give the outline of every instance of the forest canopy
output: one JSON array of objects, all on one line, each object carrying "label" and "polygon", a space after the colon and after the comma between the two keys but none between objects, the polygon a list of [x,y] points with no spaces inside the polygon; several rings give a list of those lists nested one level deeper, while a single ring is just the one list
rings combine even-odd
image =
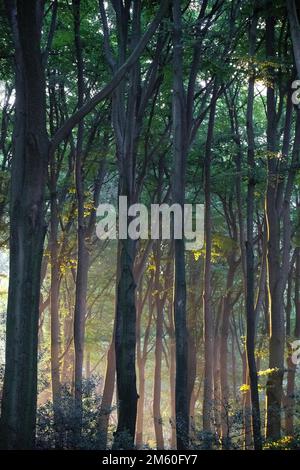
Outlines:
[{"label": "forest canopy", "polygon": [[[300,384],[298,363],[300,358],[300,57],[300,9],[297,0],[110,0],[1,0],[0,5],[0,449],[179,449],[256,449],[297,449],[300,445]],[[121,217],[116,208],[123,197],[129,206],[150,212],[151,204],[171,208],[169,236],[154,236],[141,214],[131,227],[143,237],[99,237],[101,216],[119,223],[117,233],[128,230],[138,209]],[[202,230],[201,243],[191,249],[184,237],[177,236],[176,211],[181,225],[186,224],[185,205],[199,209],[190,213],[189,228]]]}]

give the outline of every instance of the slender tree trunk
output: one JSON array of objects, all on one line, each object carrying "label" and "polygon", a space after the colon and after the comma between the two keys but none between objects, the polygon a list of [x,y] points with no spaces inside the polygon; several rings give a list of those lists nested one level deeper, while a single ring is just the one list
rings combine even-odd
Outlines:
[{"label": "slender tree trunk", "polygon": [[223,304],[223,299],[220,299],[216,320],[214,335],[214,345],[213,368],[213,401],[214,423],[215,431],[218,437],[221,438],[221,396],[220,373],[220,368],[221,364],[220,357],[220,345],[221,341],[220,334],[220,326]]},{"label": "slender tree trunk", "polygon": [[[137,351],[138,382],[139,386],[138,391],[139,396],[137,412],[136,439],[136,445],[137,449],[141,449],[143,445],[144,410],[145,400],[145,369],[147,357],[148,339],[153,310],[153,303],[151,298],[152,284],[152,277],[150,278],[146,292],[143,299],[143,280],[141,276],[139,284],[139,288],[137,298],[137,322],[136,329]],[[141,326],[143,309],[147,298],[149,301],[149,315],[148,324],[144,335],[143,348],[141,342]]]},{"label": "slender tree trunk", "polygon": [[164,450],[163,426],[162,419],[160,411],[161,391],[161,376],[162,354],[162,346],[163,324],[163,320],[162,309],[159,307],[157,314],[156,338],[155,357],[154,389],[153,400],[153,415],[155,432],[157,448],[159,450]]},{"label": "slender tree trunk", "polygon": [[189,408],[190,418],[190,433],[191,443],[195,442],[197,437],[197,431],[195,423],[195,416],[196,412],[195,408],[197,399],[198,398],[196,392],[195,394],[195,390],[194,389],[191,395]]},{"label": "slender tree trunk", "polygon": [[[142,290],[140,286],[139,293],[137,323],[137,361],[139,377],[139,395],[137,415],[136,444],[137,449],[142,448],[143,442],[144,412],[145,398],[145,370],[148,353],[148,347],[154,308],[154,304],[152,296],[153,288],[153,279],[151,276],[144,298],[142,298]],[[149,304],[149,316],[143,339],[143,346],[141,346],[141,323],[143,307],[147,299]]]},{"label": "slender tree trunk", "polygon": [[72,345],[73,331],[73,319],[72,310],[69,303],[67,299],[67,294],[65,294],[64,299],[65,308],[68,312],[68,313],[64,320],[63,334],[64,340],[64,350],[65,348],[61,373],[61,383],[66,385],[71,383],[73,379],[73,357],[71,343]]},{"label": "slender tree trunk", "polygon": [[232,365],[232,377],[233,397],[236,404],[238,403],[237,394],[237,389],[236,391],[237,385],[237,379],[236,374],[237,376],[236,358],[235,343],[235,339],[233,331],[231,329],[231,345]]},{"label": "slender tree trunk", "polygon": [[[192,418],[193,412],[191,415],[191,410],[194,410],[196,396],[195,389],[195,384],[197,376],[197,358],[199,338],[198,318],[199,316],[199,292],[197,289],[193,289],[189,297],[190,300],[187,319],[188,323],[188,399],[190,414],[190,433],[195,434],[195,423]],[[203,290],[203,286],[200,282],[200,275],[202,266],[201,259],[200,262],[196,262],[192,253],[188,262],[191,263],[189,283],[193,286],[200,286],[200,291]]]},{"label": "slender tree trunk", "polygon": [[211,105],[208,127],[206,146],[204,169],[204,185],[205,207],[205,219],[204,223],[205,235],[205,259],[204,282],[203,298],[204,318],[204,380],[203,403],[203,430],[205,434],[205,447],[211,448],[212,432],[213,389],[213,358],[214,350],[213,335],[214,331],[213,318],[211,304],[211,254],[212,242],[211,197],[211,192],[210,173],[213,136],[216,108],[217,96],[217,86],[215,82]]},{"label": "slender tree trunk", "polygon": [[[174,314],[176,345],[176,421],[177,449],[182,450],[187,449],[189,445],[189,415],[188,392],[187,388],[188,380],[187,372],[188,368],[187,362],[188,358],[186,314],[186,286],[185,263],[185,244],[183,239],[174,239],[174,246],[175,263],[174,280]],[[187,144],[186,125],[186,118],[185,93],[183,83],[182,31],[181,16],[181,1],[175,0],[173,4],[173,71],[174,75],[173,82],[173,140],[174,157],[173,164],[173,202],[179,204],[183,210],[185,196],[185,177]]]},{"label": "slender tree trunk", "polygon": [[99,450],[107,450],[108,432],[108,428],[115,385],[115,351],[114,334],[107,353],[107,361],[105,379],[103,392],[102,397],[100,410],[99,425]]},{"label": "slender tree trunk", "polygon": [[[86,246],[86,229],[84,211],[84,190],[82,172],[82,162],[83,146],[84,124],[82,119],[78,125],[76,150],[75,173],[75,178],[77,201],[77,260],[76,283],[74,318],[74,348],[75,352],[74,375],[74,411],[75,417],[74,442],[75,448],[80,444],[82,421],[82,387],[83,371],[84,349],[87,287],[89,262],[89,253]],[[81,15],[80,11],[81,5],[81,0],[72,0],[74,20],[75,50],[76,50],[77,70],[78,107],[83,106],[84,96],[84,89],[82,45],[80,34],[80,27]]]},{"label": "slender tree trunk", "polygon": [[175,414],[176,416],[175,395],[175,385],[176,363],[176,350],[175,337],[174,324],[172,312],[172,305],[170,302],[169,309],[169,333],[170,355],[170,368],[169,372],[170,388],[170,420],[171,432],[170,445],[171,449],[176,450],[177,443],[176,436],[176,421]]},{"label": "slender tree trunk", "polygon": [[221,421],[222,443],[223,448],[227,449],[230,445],[230,430],[228,426],[229,408],[229,397],[228,374],[228,344],[229,328],[230,316],[232,307],[231,302],[231,291],[233,286],[234,276],[237,265],[234,259],[235,254],[233,252],[228,259],[229,265],[226,286],[226,293],[223,300],[222,321],[221,329],[220,352],[220,374],[221,396]]},{"label": "slender tree trunk", "polygon": [[243,354],[243,384],[249,386],[249,390],[245,390],[243,394],[243,410],[244,432],[244,447],[246,451],[251,449],[252,440],[251,417],[251,399],[249,381],[249,376],[246,349]]},{"label": "slender tree trunk", "polygon": [[144,416],[145,394],[145,359],[141,358],[138,362],[138,367],[139,389],[139,396],[137,413],[136,436],[136,445],[137,449],[141,449],[143,445],[143,436]]},{"label": "slender tree trunk", "polygon": [[55,448],[62,448],[61,421],[61,393],[60,370],[60,363],[59,359],[60,351],[60,330],[59,307],[60,273],[58,250],[58,210],[56,189],[56,180],[54,164],[54,159],[52,159],[51,170],[51,200],[50,205],[51,209],[50,232],[50,247],[51,269],[50,311],[51,331],[51,373],[52,395],[54,415]]},{"label": "slender tree trunk", "polygon": [[[188,401],[189,407],[190,427],[190,431],[195,424],[191,421],[191,414],[190,412],[194,394],[194,390],[197,373],[197,351],[195,335],[196,331],[192,329],[191,324],[195,324],[194,318],[190,321],[189,319],[188,332]],[[195,306],[193,306],[191,314],[195,315],[197,311]]]},{"label": "slender tree trunk", "polygon": [[[254,254],[253,243],[254,221],[254,194],[256,181],[255,180],[255,152],[254,130],[253,117],[254,87],[255,81],[254,70],[249,78],[248,91],[247,116],[248,161],[248,179],[247,202],[247,230],[246,253],[246,323],[247,327],[246,344],[247,361],[249,376],[251,401],[252,415],[252,428],[254,444],[254,449],[261,450],[262,446],[261,431],[259,398],[258,389],[258,381],[255,356],[255,334],[256,324],[254,302],[255,276],[254,275]],[[249,35],[250,50],[249,53],[251,57],[255,54],[257,19],[259,18],[255,15],[251,23]]]},{"label": "slender tree trunk", "polygon": [[164,303],[161,298],[160,279],[160,246],[158,246],[156,252],[155,261],[156,259],[155,284],[156,300],[155,298],[157,316],[156,319],[156,331],[155,354],[154,388],[153,393],[153,415],[157,450],[163,450],[164,448],[163,426],[160,407],[161,397],[161,370],[162,364],[163,342],[163,313]]}]

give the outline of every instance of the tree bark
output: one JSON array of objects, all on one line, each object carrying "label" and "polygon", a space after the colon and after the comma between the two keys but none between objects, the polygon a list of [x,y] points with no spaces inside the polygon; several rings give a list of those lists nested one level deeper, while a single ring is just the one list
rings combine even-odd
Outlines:
[{"label": "tree bark", "polygon": [[292,43],[293,47],[295,63],[297,72],[298,79],[300,79],[300,28],[299,17],[297,11],[296,0],[287,0],[286,4],[287,6],[288,15],[290,27]]},{"label": "tree bark", "polygon": [[[185,266],[185,245],[183,239],[174,239],[174,246],[175,267],[174,276],[174,315],[176,346],[176,421],[177,449],[182,450],[187,449],[189,445],[189,415],[188,392],[187,388],[188,380],[187,374],[188,366],[187,328],[186,319],[186,289]],[[185,195],[185,177],[187,142],[186,127],[186,116],[185,93],[183,83],[182,30],[181,9],[181,4],[179,0],[173,1],[173,121],[173,125],[174,129],[173,134],[173,202],[179,204],[183,210]]]},{"label": "tree bark", "polygon": [[[153,277],[151,276],[144,298],[142,298],[142,280],[139,282],[140,286],[137,307],[137,360],[139,383],[139,396],[137,414],[136,437],[136,445],[137,449],[142,448],[143,444],[144,407],[145,403],[145,370],[148,353],[148,346],[151,329],[154,306],[152,297]],[[146,328],[144,333],[143,346],[141,344],[141,324],[143,308],[147,299],[149,304],[149,314]]]},{"label": "tree bark", "polygon": [[115,352],[114,335],[112,340],[107,353],[107,361],[105,379],[103,392],[102,397],[100,410],[99,425],[99,450],[107,450],[108,432],[108,427],[111,410],[113,396],[115,385]]},{"label": "tree bark", "polygon": [[[75,418],[74,433],[74,447],[80,446],[80,442],[82,423],[82,387],[83,371],[84,349],[87,287],[89,262],[89,253],[86,244],[86,228],[84,210],[84,189],[82,173],[82,163],[84,128],[84,123],[82,119],[78,125],[75,161],[75,181],[77,200],[77,260],[76,283],[74,318],[74,349],[75,353],[74,372],[74,414]],[[74,25],[75,45],[77,70],[78,107],[82,107],[84,100],[84,68],[82,52],[82,44],[80,34],[81,11],[81,0],[72,0],[73,7]]]},{"label": "tree bark", "polygon": [[46,129],[46,112],[45,79],[40,48],[41,32],[42,2],[29,0],[28,1],[6,2],[15,48],[15,72],[16,106],[11,183],[10,218],[10,264],[7,318],[5,371],[1,419],[1,447],[8,449],[29,449],[34,447],[37,391],[37,353],[41,266],[45,233],[44,210],[44,197],[48,158],[48,139]]},{"label": "tree bark", "polygon": [[236,253],[232,253],[228,259],[229,266],[227,275],[226,288],[226,292],[223,299],[222,316],[220,347],[220,375],[221,397],[221,429],[222,445],[225,450],[230,447],[230,430],[228,426],[229,408],[229,398],[228,375],[228,347],[229,325],[232,306],[231,300],[231,293],[233,285],[235,270],[236,272],[237,264],[234,259]]},{"label": "tree bark", "polygon": [[[268,160],[268,179],[266,199],[266,214],[268,241],[267,264],[268,281],[267,290],[269,299],[270,319],[269,362],[269,367],[272,371],[268,377],[266,394],[267,396],[266,438],[274,440],[279,439],[281,434],[281,414],[282,392],[282,385],[284,369],[284,327],[283,304],[283,292],[280,277],[281,277],[280,256],[280,221],[276,205],[276,160],[274,156],[277,151],[278,139],[276,121],[276,115],[275,92],[273,87],[268,87],[267,92],[267,150],[270,154]],[[266,40],[267,56],[271,58],[275,56],[275,17],[268,17],[266,24]]]},{"label": "tree bark", "polygon": [[170,363],[169,377],[170,383],[170,420],[171,432],[170,445],[171,449],[176,450],[177,443],[176,434],[176,421],[175,414],[176,416],[175,395],[175,386],[176,364],[176,356],[175,333],[173,315],[173,307],[171,303],[168,307],[169,325]]},{"label": "tree bark", "polygon": [[[261,450],[262,446],[260,415],[260,409],[258,389],[258,380],[256,367],[255,350],[255,336],[256,324],[254,302],[255,279],[254,272],[254,249],[253,245],[254,219],[254,195],[256,182],[255,177],[255,146],[253,116],[254,92],[255,77],[253,70],[249,79],[248,86],[247,119],[248,163],[247,213],[247,230],[246,253],[246,323],[247,327],[246,342],[247,363],[249,375],[252,416],[252,430],[255,450]],[[249,54],[252,58],[255,52],[256,40],[256,31],[258,19],[254,11],[254,17],[250,25],[249,38]]]},{"label": "tree bark", "polygon": [[51,166],[51,179],[50,186],[51,190],[50,203],[51,214],[50,221],[50,248],[51,270],[50,310],[51,334],[51,374],[52,396],[54,415],[55,448],[62,448],[61,421],[61,393],[60,370],[60,362],[59,358],[60,352],[60,330],[59,307],[60,273],[60,267],[58,251],[58,226],[59,222],[58,215],[57,192],[56,172],[54,159],[52,159]]},{"label": "tree bark", "polygon": [[213,339],[214,329],[211,302],[211,260],[212,238],[211,201],[211,184],[210,180],[211,168],[211,158],[215,118],[217,97],[217,84],[215,83],[212,97],[207,135],[204,168],[204,186],[205,208],[204,231],[205,229],[205,258],[204,281],[203,299],[204,317],[204,378],[203,401],[203,431],[205,435],[205,446],[210,449],[212,438],[212,422],[213,400],[213,364],[214,344]]},{"label": "tree bark", "polygon": [[157,317],[156,318],[156,331],[155,354],[154,386],[153,395],[153,416],[157,450],[163,450],[164,448],[163,426],[160,407],[161,397],[161,370],[162,364],[163,342],[163,313],[164,303],[160,296],[160,268],[161,270],[160,261],[160,247],[158,245],[155,258],[156,264],[155,278],[156,306]]}]

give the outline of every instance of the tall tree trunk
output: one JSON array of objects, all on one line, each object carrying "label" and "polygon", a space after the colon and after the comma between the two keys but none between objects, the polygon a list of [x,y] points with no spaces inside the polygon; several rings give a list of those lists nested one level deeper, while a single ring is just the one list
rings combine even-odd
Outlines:
[{"label": "tall tree trunk", "polygon": [[237,392],[237,369],[236,365],[237,361],[236,360],[235,341],[234,333],[232,329],[231,330],[231,346],[232,366],[232,379],[233,397],[236,404],[238,403]]},{"label": "tall tree trunk", "polygon": [[136,436],[136,445],[137,449],[141,449],[143,445],[143,436],[144,416],[145,394],[145,368],[146,362],[144,358],[142,358],[136,362],[138,362],[138,368],[139,390],[139,396],[137,413]]},{"label": "tall tree trunk", "polygon": [[[261,450],[262,446],[261,431],[259,398],[258,389],[258,381],[255,356],[255,334],[256,324],[254,302],[255,279],[254,274],[254,254],[253,243],[254,221],[254,194],[256,181],[255,180],[255,150],[254,131],[253,116],[254,90],[255,78],[253,70],[249,79],[248,88],[247,117],[248,162],[248,178],[247,201],[247,229],[246,252],[246,323],[247,327],[246,344],[247,361],[249,376],[251,401],[252,415],[252,427],[254,446],[255,450]],[[256,40],[256,31],[258,19],[255,12],[250,26],[249,37],[249,54],[252,58],[255,52]]]},{"label": "tall tree trunk", "polygon": [[155,275],[156,309],[157,314],[156,321],[156,331],[155,354],[154,388],[153,393],[153,415],[157,450],[163,450],[164,448],[163,426],[160,407],[161,397],[161,371],[162,363],[163,341],[163,313],[164,303],[161,298],[160,277],[160,246],[158,245],[155,255],[156,267]]},{"label": "tall tree trunk", "polygon": [[[76,448],[80,443],[82,420],[82,385],[83,371],[84,351],[85,329],[86,305],[87,288],[89,261],[89,253],[86,246],[86,230],[84,210],[84,191],[82,171],[83,138],[84,136],[84,123],[82,119],[78,125],[76,149],[75,174],[75,180],[77,200],[77,262],[75,303],[74,314],[74,348],[75,352],[74,375],[74,413],[75,417],[74,438],[74,444]],[[74,28],[77,69],[78,107],[82,107],[84,100],[84,87],[82,45],[80,33],[81,12],[80,14],[81,0],[72,0],[74,20]]]},{"label": "tall tree trunk", "polygon": [[228,343],[230,316],[232,307],[231,300],[231,293],[233,285],[234,276],[237,265],[234,259],[236,253],[232,253],[229,257],[228,261],[229,265],[226,284],[226,292],[223,299],[222,318],[220,348],[220,374],[221,396],[221,422],[222,444],[223,448],[226,449],[230,447],[230,430],[228,425],[229,415],[229,397],[228,374]]},{"label": "tall tree trunk", "polygon": [[67,298],[67,293],[64,293],[64,306],[67,312],[68,312],[64,320],[63,332],[64,342],[64,348],[65,352],[64,352],[62,368],[61,373],[61,384],[70,384],[73,379],[73,359],[72,346],[71,348],[73,336],[73,312],[68,299]]},{"label": "tall tree trunk", "polygon": [[51,193],[50,206],[51,210],[50,229],[50,248],[51,270],[50,306],[51,338],[51,374],[52,396],[54,416],[55,447],[60,449],[62,445],[61,424],[61,393],[60,370],[60,362],[59,358],[60,352],[60,330],[59,307],[60,273],[58,250],[58,213],[56,177],[55,162],[52,157],[51,168]]},{"label": "tall tree trunk", "polygon": [[[268,239],[267,268],[268,277],[267,290],[269,299],[270,319],[269,362],[269,367],[272,371],[268,377],[266,393],[267,398],[266,403],[267,410],[266,423],[266,438],[274,440],[279,439],[281,432],[281,418],[282,386],[284,367],[284,324],[283,301],[283,292],[281,284],[280,247],[280,220],[276,205],[276,186],[275,182],[276,174],[276,160],[274,156],[277,151],[278,139],[276,121],[277,120],[275,98],[275,92],[273,87],[268,87],[267,92],[267,149],[270,154],[268,161],[268,181],[266,199],[266,214]],[[275,17],[268,17],[266,24],[266,39],[267,55],[271,61],[275,54]]]},{"label": "tall tree trunk", "polygon": [[[189,319],[188,320],[188,397],[189,413],[190,421],[189,426],[191,431],[194,426],[194,421],[192,421],[191,409],[194,395],[195,395],[194,390],[197,373],[197,353],[196,340],[195,336],[196,332],[195,318]],[[195,316],[198,312],[195,305],[191,308],[191,316]],[[192,325],[194,324],[194,330]]]},{"label": "tall tree trunk", "polygon": [[294,56],[297,73],[298,79],[300,79],[300,27],[299,18],[297,10],[296,0],[287,0],[286,2],[287,8],[290,27]]},{"label": "tall tree trunk", "polygon": [[107,450],[108,428],[115,385],[115,351],[114,334],[107,353],[107,361],[105,378],[100,410],[99,425],[99,449],[103,450]]},{"label": "tall tree trunk", "polygon": [[[175,270],[174,273],[174,314],[176,345],[176,423],[177,449],[182,450],[187,449],[189,445],[189,410],[187,385],[188,381],[187,373],[188,367],[187,327],[186,320],[186,287],[185,264],[185,244],[183,239],[174,239]],[[181,4],[180,0],[174,0],[173,5],[173,73],[173,124],[174,128],[173,135],[173,150],[174,154],[173,167],[173,202],[179,204],[183,210],[185,195],[185,177],[187,144],[186,125],[186,117],[185,94],[183,83],[182,33]]]},{"label": "tall tree trunk", "polygon": [[213,352],[214,348],[213,337],[214,331],[213,318],[211,304],[211,254],[212,242],[211,197],[211,182],[210,184],[211,158],[216,108],[217,96],[217,85],[215,82],[213,93],[209,118],[206,145],[204,168],[204,181],[205,213],[204,225],[205,233],[205,259],[204,282],[203,298],[204,318],[204,379],[203,402],[203,431],[205,435],[205,441],[207,449],[211,447],[212,433],[213,388]]},{"label": "tall tree trunk", "polygon": [[175,414],[176,416],[175,395],[175,386],[176,364],[176,354],[175,333],[173,317],[172,313],[173,307],[171,303],[168,308],[169,324],[169,333],[170,355],[170,368],[169,372],[170,388],[170,420],[171,432],[170,445],[171,449],[176,450],[177,443],[176,436],[176,421]]},{"label": "tall tree trunk", "polygon": [[[251,449],[252,440],[251,417],[251,399],[250,390],[246,390],[243,394],[243,424],[244,424],[243,428],[244,432],[244,447],[246,451]],[[243,384],[249,386],[249,376],[246,349],[243,353]]]},{"label": "tall tree trunk", "polygon": [[135,296],[135,282],[133,274],[133,268],[135,256],[135,241],[130,239],[119,240],[120,258],[120,276],[117,282],[117,303],[116,320],[115,343],[117,382],[118,404],[119,410],[117,430],[115,436],[113,448],[118,449],[132,448],[134,443],[138,396],[136,386],[135,352],[136,342],[136,319]]},{"label": "tall tree trunk", "polygon": [[[129,238],[119,239],[118,244],[119,261],[120,271],[117,280],[117,293],[115,343],[118,407],[118,423],[113,445],[113,449],[126,449],[134,446],[138,396],[136,385],[135,353],[136,347],[136,316],[135,295],[136,285],[134,275],[134,267],[136,252],[136,242]],[[136,63],[131,70],[128,79],[130,91],[126,97],[125,83],[120,85],[113,98],[112,106],[113,110],[113,122],[116,139],[117,157],[120,170],[119,195],[126,197],[128,206],[135,202],[136,177],[136,166],[135,168],[138,135],[137,106],[138,95],[137,90],[140,85],[139,63]],[[133,48],[139,40],[140,26],[141,2],[138,0],[134,5],[132,11],[132,18],[129,10],[130,2],[124,5],[116,3],[115,9],[119,38],[119,61],[122,65],[125,61],[128,44],[128,29],[130,20],[132,20],[132,40],[129,47]],[[128,237],[128,228],[131,218],[127,217],[122,221]]]},{"label": "tall tree trunk", "polygon": [[[144,412],[145,398],[145,370],[148,353],[148,347],[154,308],[154,304],[152,296],[153,288],[153,277],[151,277],[148,284],[148,287],[143,299],[142,292],[142,287],[140,287],[139,292],[137,310],[137,362],[139,378],[139,395],[137,415],[136,438],[136,446],[138,449],[142,447],[143,443]],[[149,304],[149,315],[147,324],[143,338],[143,347],[141,344],[141,324],[143,308],[147,299]],[[142,281],[139,282],[140,286],[142,286]]]},{"label": "tall tree trunk", "polygon": [[216,318],[216,322],[214,332],[214,345],[213,368],[213,411],[214,419],[215,431],[219,439],[221,439],[221,396],[220,373],[221,362],[220,359],[220,346],[221,342],[220,333],[220,326],[222,313],[223,303],[223,299],[220,299]]},{"label": "tall tree trunk", "polygon": [[9,449],[29,449],[34,447],[37,391],[37,365],[38,331],[41,269],[45,231],[44,212],[44,198],[48,157],[48,141],[46,129],[46,113],[45,80],[40,47],[41,34],[42,2],[31,0],[25,1],[6,1],[15,49],[15,73],[16,109],[14,135],[14,145],[11,175],[10,222],[10,262],[6,338],[5,375],[2,402],[1,425],[1,447]]}]

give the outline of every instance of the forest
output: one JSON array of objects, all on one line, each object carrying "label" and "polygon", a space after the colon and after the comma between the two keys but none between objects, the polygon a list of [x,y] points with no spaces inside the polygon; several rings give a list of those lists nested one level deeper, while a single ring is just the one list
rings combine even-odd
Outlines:
[{"label": "forest", "polygon": [[[5,450],[241,450],[300,450],[300,246],[300,3],[295,0],[0,0],[0,449]],[[163,236],[160,217],[155,237],[140,213],[154,207],[169,208],[169,236]],[[186,227],[186,206],[192,207],[189,225],[197,226],[200,243],[192,246],[186,236],[178,236],[176,217]],[[119,225],[116,237],[109,237],[115,207]],[[118,214],[118,202],[125,197],[130,210],[124,215]],[[101,221],[105,233],[99,236]]]}]

